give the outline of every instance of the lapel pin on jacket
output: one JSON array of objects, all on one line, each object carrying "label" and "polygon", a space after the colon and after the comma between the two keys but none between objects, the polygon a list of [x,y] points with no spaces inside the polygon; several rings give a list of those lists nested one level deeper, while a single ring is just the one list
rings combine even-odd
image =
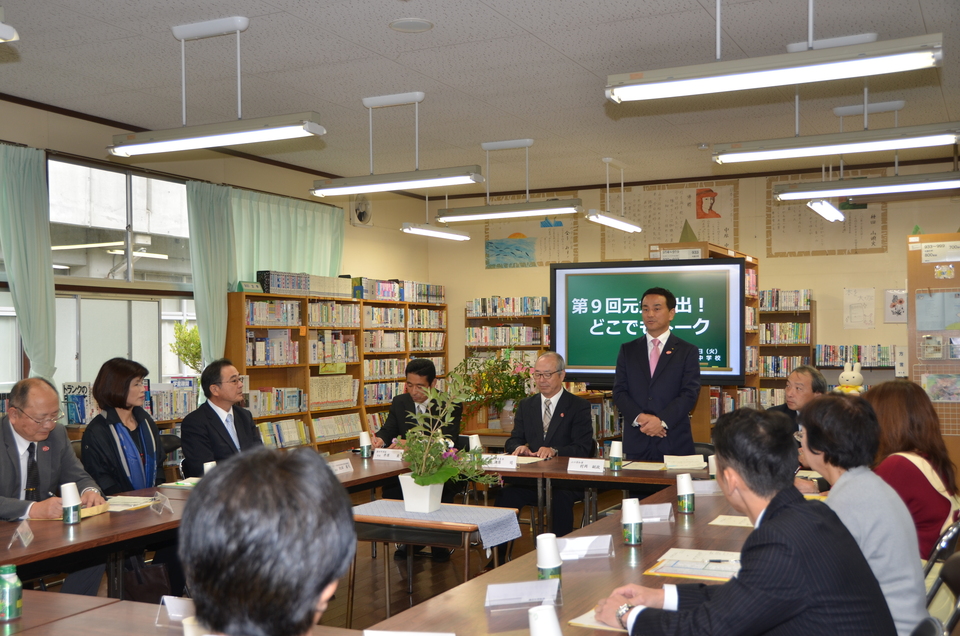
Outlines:
[{"label": "lapel pin on jacket", "polygon": [[45,452],[50,450],[50,447],[48,446],[43,446],[41,450]]}]

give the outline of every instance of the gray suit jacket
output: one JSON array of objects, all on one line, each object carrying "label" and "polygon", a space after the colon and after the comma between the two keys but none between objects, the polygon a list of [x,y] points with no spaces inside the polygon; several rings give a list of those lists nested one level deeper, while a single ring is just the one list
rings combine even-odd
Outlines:
[{"label": "gray suit jacket", "polygon": [[[79,492],[87,488],[97,488],[96,482],[87,474],[72,448],[64,427],[57,425],[51,432],[46,440],[37,443],[37,458],[40,480],[39,490],[43,499],[49,498],[48,492],[58,493],[62,483],[76,482]],[[0,429],[5,452],[4,461],[0,462],[0,519],[10,521],[17,520],[25,514],[30,502],[20,499],[21,473],[20,457],[11,425],[6,415],[0,421]]]}]

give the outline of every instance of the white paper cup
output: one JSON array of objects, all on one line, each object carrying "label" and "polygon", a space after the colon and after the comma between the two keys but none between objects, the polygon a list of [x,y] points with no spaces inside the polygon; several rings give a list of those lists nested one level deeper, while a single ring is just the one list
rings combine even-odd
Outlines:
[{"label": "white paper cup", "polygon": [[677,475],[677,496],[692,494],[694,493],[692,482],[692,476],[688,473],[686,474],[681,474]]},{"label": "white paper cup", "polygon": [[530,636],[561,636],[562,633],[555,607],[552,605],[540,605],[529,609],[528,612]]},{"label": "white paper cup", "polygon": [[82,504],[81,501],[77,486],[75,482],[62,484],[60,489],[63,508]]},{"label": "white paper cup", "polygon": [[537,564],[538,568],[545,569],[555,568],[562,565],[562,561],[560,557],[557,542],[556,535],[552,533],[545,533],[537,536]]},{"label": "white paper cup", "polygon": [[610,457],[616,457],[621,458],[623,457],[622,450],[622,441],[612,441],[610,448]]},{"label": "white paper cup", "polygon": [[362,447],[371,445],[371,438],[369,433],[365,431],[359,432],[359,445]]},{"label": "white paper cup", "polygon": [[469,435],[469,451],[482,451],[483,449],[479,435],[473,434],[475,435]]},{"label": "white paper cup", "polygon": [[640,507],[639,499],[635,498],[628,499],[623,499],[621,506],[621,520],[623,524],[642,522],[642,515]]},{"label": "white paper cup", "polygon": [[711,476],[716,476],[717,471],[716,460],[716,456],[711,454],[708,458],[708,471]]},{"label": "white paper cup", "polygon": [[205,462],[203,465],[203,469],[204,475],[208,474],[212,469],[216,467],[217,463],[216,461],[213,461],[209,462]]}]

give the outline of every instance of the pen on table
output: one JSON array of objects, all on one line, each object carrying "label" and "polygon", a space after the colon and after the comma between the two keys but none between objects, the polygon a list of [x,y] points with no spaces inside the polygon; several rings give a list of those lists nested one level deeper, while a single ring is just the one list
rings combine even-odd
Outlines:
[{"label": "pen on table", "polygon": [[711,559],[707,561],[710,563],[722,563],[739,562],[739,559]]}]

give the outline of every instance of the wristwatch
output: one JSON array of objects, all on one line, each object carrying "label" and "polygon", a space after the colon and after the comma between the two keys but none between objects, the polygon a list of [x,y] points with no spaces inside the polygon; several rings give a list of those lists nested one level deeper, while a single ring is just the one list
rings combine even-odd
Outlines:
[{"label": "wristwatch", "polygon": [[628,627],[625,622],[625,617],[635,606],[629,603],[625,603],[619,607],[616,613],[616,617],[619,623],[623,629],[628,630]]},{"label": "wristwatch", "polygon": [[553,452],[553,457],[557,457],[559,455],[558,450],[557,448],[551,448],[551,449]]}]

